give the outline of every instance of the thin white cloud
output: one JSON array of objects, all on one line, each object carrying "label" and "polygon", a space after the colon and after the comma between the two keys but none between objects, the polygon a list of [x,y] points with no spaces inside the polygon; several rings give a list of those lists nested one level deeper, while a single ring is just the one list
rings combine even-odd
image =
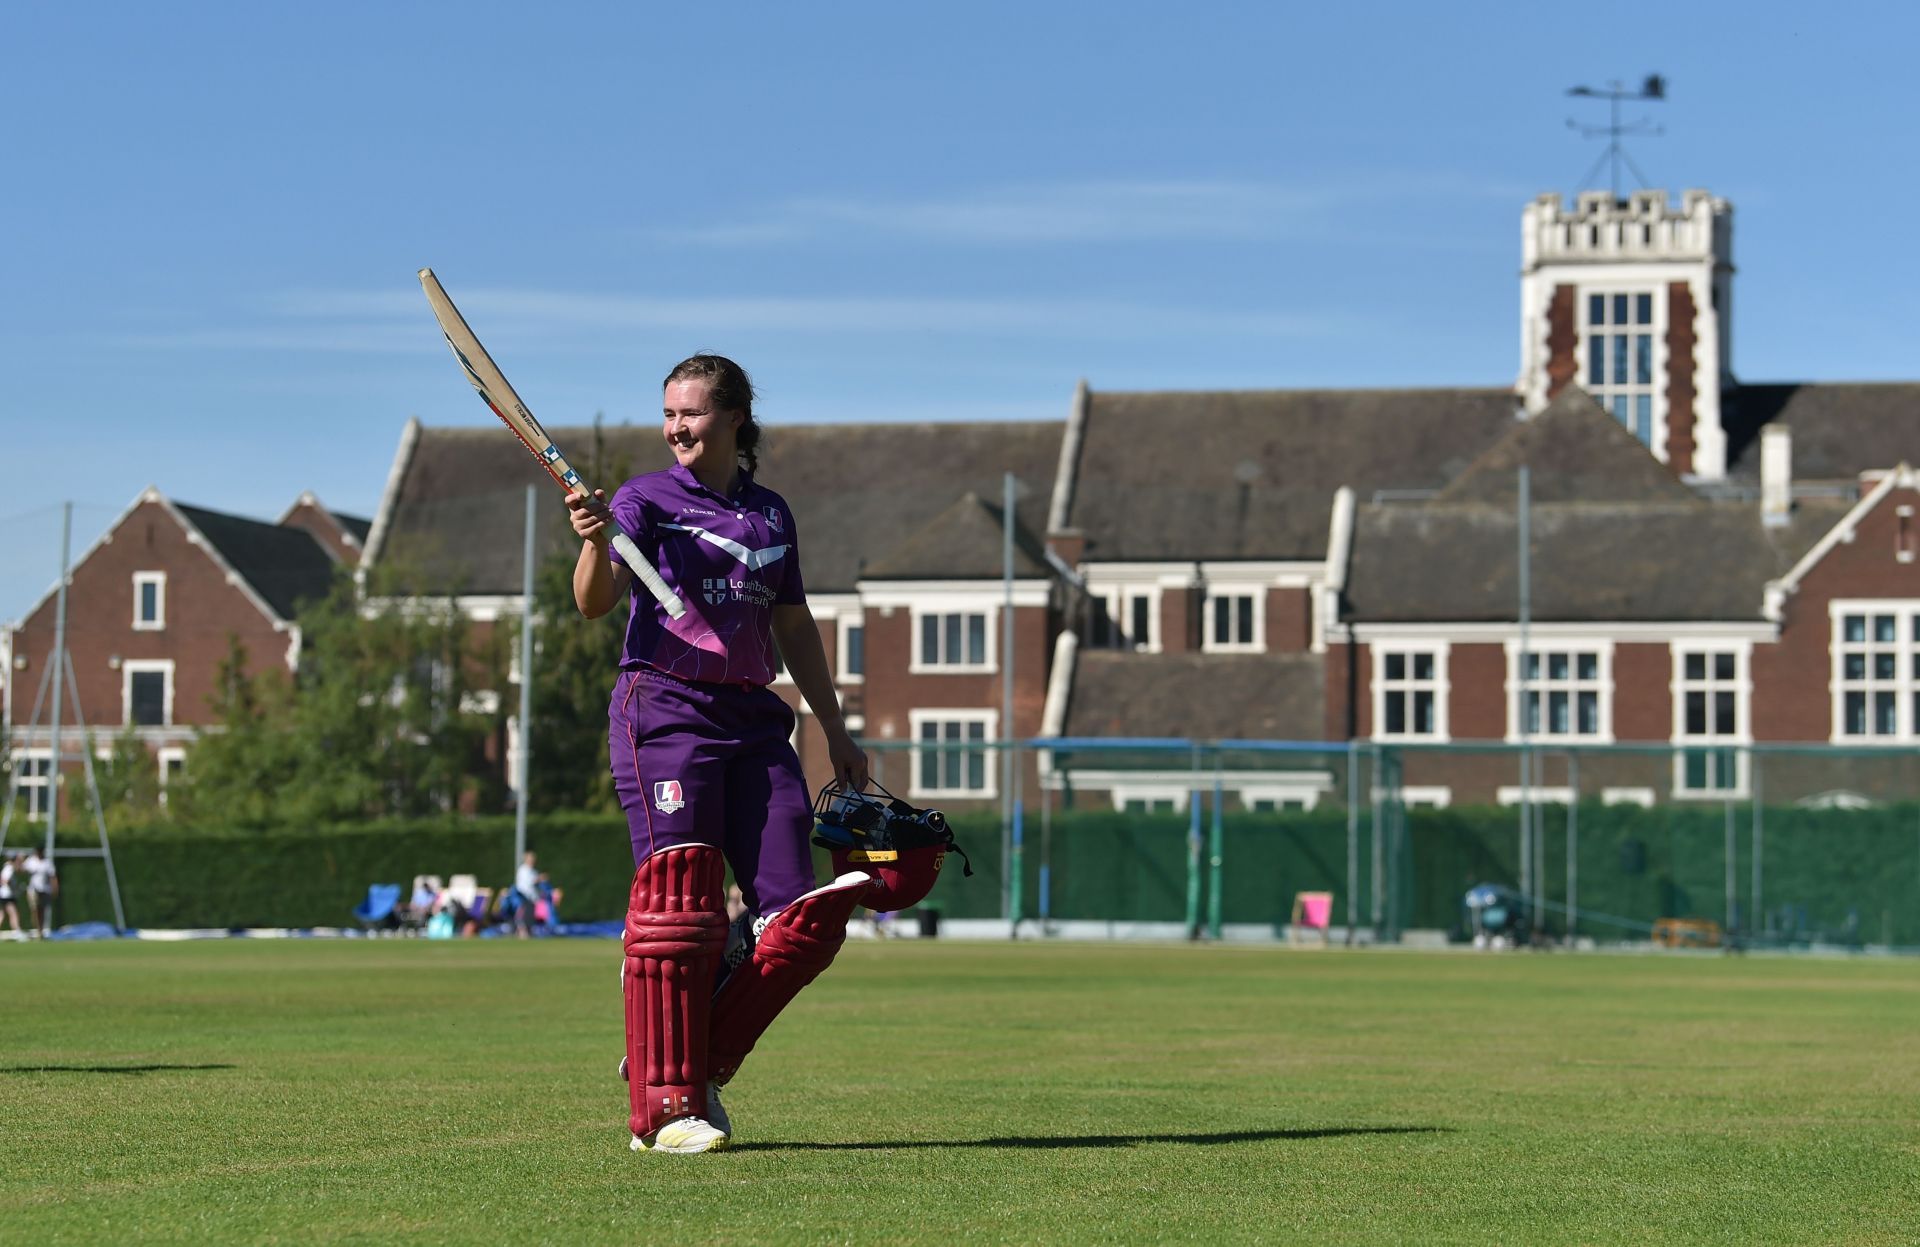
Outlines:
[{"label": "thin white cloud", "polygon": [[[844,297],[745,296],[692,298],[643,295],[619,296],[552,291],[478,288],[462,292],[462,305],[488,339],[591,344],[597,336],[661,330],[693,335],[768,331],[791,335],[867,335],[936,334],[967,337],[1015,336],[1066,341],[1149,340],[1196,334],[1244,337],[1317,337],[1342,334],[1354,327],[1339,317],[1260,309],[1233,311],[1120,300],[856,296]],[[255,324],[124,335],[122,344],[153,349],[268,350],[383,354],[414,353],[435,338],[420,301],[388,292],[321,292],[284,293]]]},{"label": "thin white cloud", "polygon": [[1433,198],[1523,200],[1527,190],[1443,173],[1389,177],[1374,175],[1306,187],[1230,180],[1098,180],[964,190],[941,198],[902,199],[801,196],[777,204],[763,218],[661,228],[652,233],[662,240],[724,247],[765,245],[840,234],[875,234],[959,244],[1006,245],[1191,240],[1242,240],[1296,235],[1337,225],[1341,210],[1365,202],[1403,201],[1412,204]]}]

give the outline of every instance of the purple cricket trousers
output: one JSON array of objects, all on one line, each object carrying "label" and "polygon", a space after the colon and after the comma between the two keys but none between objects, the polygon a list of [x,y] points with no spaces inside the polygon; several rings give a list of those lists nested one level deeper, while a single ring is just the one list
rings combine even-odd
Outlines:
[{"label": "purple cricket trousers", "polygon": [[661,848],[699,842],[722,849],[750,912],[760,916],[780,909],[816,887],[810,846],[811,806],[802,771],[789,739],[796,721],[792,709],[777,695],[763,687],[690,682],[645,668],[620,672],[609,707],[609,750],[616,790],[628,820],[635,866]]}]

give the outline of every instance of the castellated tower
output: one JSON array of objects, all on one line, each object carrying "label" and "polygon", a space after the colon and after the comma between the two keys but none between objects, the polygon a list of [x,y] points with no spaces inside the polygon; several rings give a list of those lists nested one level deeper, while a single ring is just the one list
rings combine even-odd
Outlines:
[{"label": "castellated tower", "polygon": [[1568,384],[1583,387],[1681,477],[1708,480],[1725,476],[1727,451],[1721,397],[1731,388],[1730,347],[1732,207],[1700,189],[1686,191],[1677,209],[1662,190],[1645,190],[1621,201],[1607,191],[1583,192],[1570,210],[1558,193],[1543,194],[1524,209],[1522,222],[1521,371],[1517,389],[1528,412],[1537,414]]}]

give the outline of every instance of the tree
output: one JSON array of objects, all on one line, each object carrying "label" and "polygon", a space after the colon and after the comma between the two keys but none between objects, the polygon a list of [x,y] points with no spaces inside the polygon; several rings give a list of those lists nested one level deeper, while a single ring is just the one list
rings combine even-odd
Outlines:
[{"label": "tree", "polygon": [[[103,818],[112,830],[146,825],[163,820],[167,809],[161,804],[160,774],[155,756],[130,724],[116,735],[106,758],[96,764],[95,775]],[[94,743],[90,738],[86,747],[94,751]]]},{"label": "tree", "polygon": [[[560,553],[544,561],[535,571],[535,634],[529,806],[541,810],[567,809],[600,812],[619,810],[607,761],[607,711],[622,649],[626,614],[618,610],[600,620],[584,620],[575,606],[571,584],[580,544],[566,526]],[[584,478],[591,481],[622,482],[631,474],[631,457],[612,452],[606,442],[602,417],[597,416]]]},{"label": "tree", "polygon": [[475,695],[480,686],[499,688],[505,679],[495,646],[477,652],[471,644],[471,626],[451,597],[419,593],[419,577],[391,564],[375,570],[363,601],[350,575],[342,571],[325,597],[302,605],[298,615],[302,636],[300,670],[291,682],[277,673],[248,673],[246,651],[235,640],[220,670],[214,708],[219,724],[195,745],[188,764],[190,800],[196,818],[242,825],[309,824],[385,816],[418,816],[466,807],[497,809],[502,784],[485,759],[485,740],[498,729],[499,710]]}]

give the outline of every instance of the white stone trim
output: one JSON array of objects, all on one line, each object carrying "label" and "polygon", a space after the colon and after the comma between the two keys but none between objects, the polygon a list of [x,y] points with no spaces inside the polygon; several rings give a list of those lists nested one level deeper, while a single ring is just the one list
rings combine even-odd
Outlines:
[{"label": "white stone trim", "polygon": [[[1238,581],[1216,581],[1208,580],[1201,606],[1201,653],[1262,653],[1266,651],[1266,607],[1267,589],[1265,585]],[[1245,598],[1251,601],[1250,639],[1220,642],[1215,639],[1215,603]],[[1234,609],[1234,621],[1237,628],[1239,611]]]},{"label": "white stone trim", "polygon": [[[1450,691],[1449,659],[1451,646],[1447,641],[1410,641],[1397,644],[1375,644],[1370,646],[1371,666],[1370,690],[1373,732],[1371,739],[1384,742],[1445,743],[1451,740],[1449,711]],[[1388,733],[1384,730],[1386,692],[1385,659],[1388,654],[1404,655],[1410,658],[1417,654],[1430,655],[1434,661],[1434,675],[1430,681],[1416,681],[1410,676],[1396,683],[1396,687],[1410,692],[1429,684],[1434,695],[1434,714],[1435,732],[1427,734],[1414,732]]]},{"label": "white stone trim", "polygon": [[[909,609],[910,645],[909,672],[913,674],[938,675],[971,675],[992,674],[998,671],[1002,603],[984,607],[976,603],[963,606],[942,603],[927,603]],[[954,615],[964,617],[979,616],[983,618],[984,635],[983,662],[932,661],[924,652],[924,621],[929,618],[943,618]]]},{"label": "white stone trim", "polygon": [[[167,573],[163,570],[141,570],[132,573],[133,607],[131,626],[133,631],[164,631],[166,626],[167,606]],[[144,621],[141,617],[142,593],[143,587],[150,584],[155,586],[155,619]]]},{"label": "white stone trim", "polygon": [[981,745],[991,746],[998,740],[999,710],[972,707],[911,709],[908,713],[910,749],[908,795],[912,797],[941,798],[959,797],[984,799],[997,797],[1000,770],[998,751],[982,748],[984,786],[980,788],[925,787],[921,785],[921,727],[928,723],[979,723],[985,726]]},{"label": "white stone trim", "polygon": [[[844,684],[861,684],[865,682],[865,614],[849,612],[834,616],[835,636],[835,674],[837,682]],[[850,669],[848,661],[850,650],[849,632],[858,629],[862,637],[862,671],[856,673]]]},{"label": "white stone trim", "polygon": [[[1920,627],[1920,599],[1853,599],[1831,599],[1828,604],[1829,638],[1830,742],[1855,746],[1909,746],[1920,743],[1920,682],[1920,639],[1914,631]],[[1844,679],[1844,660],[1849,643],[1842,639],[1843,617],[1850,614],[1893,616],[1895,637],[1891,643],[1874,642],[1870,637],[1859,645],[1869,648],[1891,649],[1895,658],[1893,679],[1884,681],[1870,674],[1853,683],[1854,690],[1869,693],[1891,690],[1895,703],[1895,733],[1888,735],[1848,735],[1845,731],[1845,693],[1850,691]]]},{"label": "white stone trim", "polygon": [[[1614,640],[1592,634],[1545,637],[1531,634],[1526,652],[1538,659],[1543,670],[1550,655],[1592,652],[1597,656],[1594,690],[1597,694],[1598,731],[1591,733],[1570,732],[1564,733],[1522,733],[1519,666],[1519,641],[1517,637],[1504,643],[1506,674],[1507,744],[1528,744],[1544,748],[1569,744],[1614,744],[1613,721],[1614,682],[1613,677]],[[1543,674],[1528,682],[1529,691],[1546,692],[1555,691]],[[1576,690],[1587,682],[1572,677],[1559,683]]]},{"label": "white stone trim", "polygon": [[1634,805],[1646,808],[1653,808],[1657,802],[1654,788],[1642,786],[1613,786],[1601,788],[1600,798],[1603,805]]},{"label": "white stone trim", "polygon": [[133,676],[137,673],[160,673],[164,676],[162,720],[160,724],[138,725],[146,727],[169,727],[175,725],[174,707],[175,701],[175,664],[173,659],[126,659],[121,663],[122,685],[122,702],[121,727],[132,725],[132,690]]},{"label": "white stone trim", "polygon": [[[1667,642],[1675,639],[1776,640],[1779,628],[1770,623],[1755,621],[1651,622],[1531,622],[1528,636],[1556,645],[1565,641],[1603,639],[1618,644]],[[1517,640],[1519,630],[1516,621],[1472,622],[1424,621],[1411,623],[1361,623],[1332,627],[1329,634],[1334,640],[1365,644],[1428,641],[1458,644],[1503,642]]]},{"label": "white stone trim", "polygon": [[1904,463],[1882,475],[1876,484],[1781,578],[1767,583],[1763,593],[1762,614],[1776,624],[1784,621],[1785,598],[1797,591],[1804,578],[1837,544],[1854,541],[1860,523],[1895,488],[1919,488],[1914,470]]},{"label": "white stone trim", "polygon": [[1496,803],[1502,806],[1515,806],[1525,800],[1535,805],[1574,805],[1574,793],[1572,788],[1565,786],[1548,786],[1536,785],[1527,790],[1518,786],[1500,786],[1496,792]]}]

